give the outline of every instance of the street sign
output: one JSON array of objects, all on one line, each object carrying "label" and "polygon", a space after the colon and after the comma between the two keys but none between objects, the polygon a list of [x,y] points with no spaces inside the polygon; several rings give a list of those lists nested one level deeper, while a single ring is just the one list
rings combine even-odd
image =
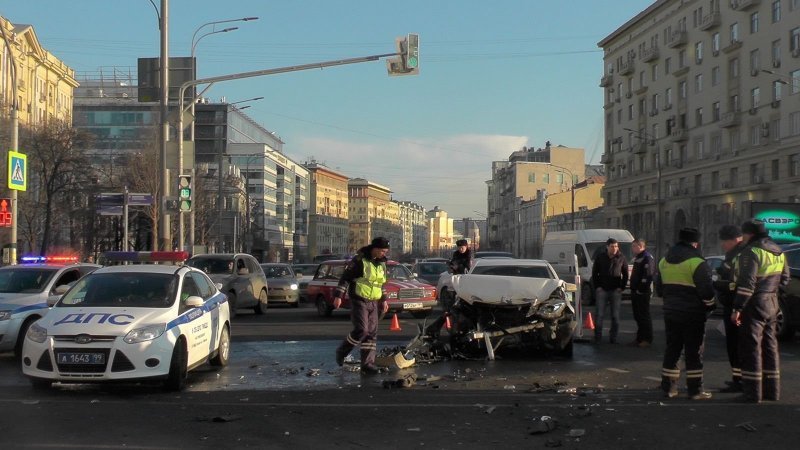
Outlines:
[{"label": "street sign", "polygon": [[26,191],[27,185],[27,155],[11,150],[8,153],[8,187],[15,190]]},{"label": "street sign", "polygon": [[0,198],[0,227],[11,227],[12,225],[11,198]]},{"label": "street sign", "polygon": [[128,206],[150,206],[154,204],[153,195],[148,193],[128,193]]},{"label": "street sign", "polygon": [[[101,193],[96,196],[95,203],[97,213],[101,215],[123,215],[124,197],[125,193]],[[128,206],[148,206],[153,205],[154,200],[152,194],[146,193],[128,193]]]}]

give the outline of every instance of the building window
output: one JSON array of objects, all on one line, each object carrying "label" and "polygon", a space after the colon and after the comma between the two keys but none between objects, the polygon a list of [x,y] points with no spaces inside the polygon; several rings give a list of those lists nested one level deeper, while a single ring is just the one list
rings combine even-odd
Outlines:
[{"label": "building window", "polygon": [[756,49],[750,52],[750,63],[751,73],[753,76],[757,75],[760,68],[760,53],[758,49]]},{"label": "building window", "polygon": [[658,79],[658,68],[659,70],[658,64],[654,64],[651,69],[651,77],[653,82],[656,82]]},{"label": "building window", "polygon": [[734,153],[734,154],[739,150],[740,146],[740,133],[738,129],[735,129],[730,131],[729,138],[732,153]]},{"label": "building window", "polygon": [[671,59],[670,57],[666,57],[664,61],[665,74],[670,74],[671,70]]},{"label": "building window", "polygon": [[696,109],[696,126],[700,127],[703,123],[703,108],[701,107]]},{"label": "building window", "polygon": [[739,168],[735,167],[730,169],[730,174],[729,187],[734,187],[737,185],[738,177],[738,169]]},{"label": "building window", "polygon": [[729,26],[730,42],[734,43],[739,41],[739,32],[738,23],[734,23]]},{"label": "building window", "polygon": [[772,67],[776,68],[780,66],[781,61],[781,57],[780,40],[772,41],[771,48],[771,59]]},{"label": "building window", "polygon": [[542,179],[543,177],[543,183],[545,184],[549,184],[550,182],[550,174],[548,173],[544,173]]},{"label": "building window", "polygon": [[717,31],[712,36],[711,43],[712,49],[711,47],[712,53],[715,56],[719,53],[720,49],[720,35]]},{"label": "building window", "polygon": [[781,100],[782,96],[782,88],[783,82],[779,80],[775,80],[777,81],[773,81],[773,87],[772,91],[773,101],[777,101]]},{"label": "building window", "polygon": [[755,109],[759,107],[760,105],[760,87],[756,87],[751,90],[751,108]]},{"label": "building window", "polygon": [[790,129],[790,135],[795,136],[800,135],[800,111],[796,111],[789,114]]},{"label": "building window", "polygon": [[789,72],[791,80],[791,94],[796,94],[800,93],[800,69]]},{"label": "building window", "polygon": [[729,78],[731,79],[735,79],[739,77],[739,62],[738,58],[734,58],[729,61]]},{"label": "building window", "polygon": [[718,171],[714,171],[713,173],[712,171],[711,184],[711,191],[715,191],[719,189],[719,173]]},{"label": "building window", "polygon": [[715,155],[720,155],[721,151],[722,141],[721,136],[717,135],[711,137],[711,153]]},{"label": "building window", "polygon": [[788,159],[789,167],[789,175],[793,177],[800,176],[800,153],[795,153],[797,154],[789,155]]},{"label": "building window", "polygon": [[687,84],[685,80],[683,80],[679,82],[679,98],[683,100],[687,99]]},{"label": "building window", "polygon": [[563,173],[560,172],[556,174],[556,183],[558,184],[562,184],[563,182]]},{"label": "building window", "polygon": [[739,95],[732,95],[730,98],[730,107],[729,111],[736,112],[740,111]]},{"label": "building window", "polygon": [[532,172],[528,174],[528,182],[531,183],[535,183],[536,181],[536,174]]},{"label": "building window", "polygon": [[781,0],[776,0],[772,2],[772,7],[771,9],[772,13],[771,15],[772,23],[776,23],[780,21],[781,19]]},{"label": "building window", "polygon": [[695,93],[701,93],[703,89],[703,75],[698,73],[695,77]]},{"label": "building window", "polygon": [[702,62],[703,58],[703,42],[701,41],[702,42],[697,42],[695,45],[695,58],[696,64],[700,64]]},{"label": "building window", "polygon": [[770,123],[770,136],[771,134],[773,140],[778,142],[781,138],[780,121],[782,120],[779,118],[775,118],[777,119],[773,119]]},{"label": "building window", "polygon": [[659,94],[655,93],[657,94],[653,94],[652,99],[652,110],[654,114],[658,112],[659,106]]},{"label": "building window", "polygon": [[790,0],[790,11],[794,11],[800,9],[800,0]]},{"label": "building window", "polygon": [[771,164],[772,180],[779,180],[779,160],[775,159],[773,159]]},{"label": "building window", "polygon": [[633,120],[633,112],[634,108],[632,104],[631,104],[629,105],[628,106],[628,120]]},{"label": "building window", "polygon": [[720,103],[719,101],[712,103],[712,121],[715,122],[719,121],[721,117]]},{"label": "building window", "polygon": [[711,84],[712,86],[716,86],[719,84],[720,80],[720,75],[719,77],[720,71],[719,66],[716,66],[712,68],[711,73]]},{"label": "building window", "polygon": [[678,69],[686,67],[686,51],[684,50],[680,50],[678,56]]},{"label": "building window", "polygon": [[800,48],[800,27],[790,30],[790,49],[793,53]]},{"label": "building window", "polygon": [[702,161],[705,157],[704,141],[703,140],[699,140],[695,142],[695,154],[697,159]]},{"label": "building window", "polygon": [[758,32],[759,28],[759,12],[755,12],[751,14],[750,19],[750,33],[753,34]]},{"label": "building window", "polygon": [[750,126],[749,130],[750,138],[750,145],[755,146],[759,145],[760,143],[760,126],[761,125],[758,124]]}]

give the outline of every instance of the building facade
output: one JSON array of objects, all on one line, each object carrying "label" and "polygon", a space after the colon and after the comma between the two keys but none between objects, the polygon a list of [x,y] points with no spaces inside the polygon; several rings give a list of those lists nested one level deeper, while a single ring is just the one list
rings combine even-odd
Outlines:
[{"label": "building facade", "polygon": [[402,253],[418,256],[423,256],[427,254],[427,225],[425,208],[411,201],[399,201],[395,202],[398,208],[400,225],[402,230]]},{"label": "building facade", "polygon": [[604,50],[604,73],[599,83],[605,93],[605,150],[601,160],[606,167],[607,181],[604,191],[607,227],[628,229],[635,235],[644,237],[662,249],[676,238],[678,230],[686,225],[700,228],[707,247],[716,248],[716,233],[721,224],[740,223],[750,215],[751,201],[799,202],[800,162],[800,33],[800,3],[796,0],[772,1],[658,0],[597,44]]},{"label": "building facade", "polygon": [[399,220],[399,210],[396,204],[392,205],[391,192],[389,188],[362,178],[356,178],[348,180],[349,214],[349,226],[348,249],[352,254],[362,247],[369,244],[373,238],[381,236],[389,240],[391,247],[395,249],[402,248],[402,231]]},{"label": "building facade", "polygon": [[309,195],[309,233],[308,238],[310,258],[323,254],[329,254],[342,255],[348,253],[349,217],[348,177],[315,161],[311,161],[304,164],[309,173],[310,184]]},{"label": "building facade", "polygon": [[448,213],[437,206],[427,212],[429,254],[440,256],[450,256],[449,254],[455,248],[454,229],[454,220],[448,216]]}]

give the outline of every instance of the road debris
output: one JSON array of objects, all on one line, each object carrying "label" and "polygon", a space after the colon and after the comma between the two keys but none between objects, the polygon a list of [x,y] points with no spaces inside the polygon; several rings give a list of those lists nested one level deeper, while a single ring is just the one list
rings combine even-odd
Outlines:
[{"label": "road debris", "polygon": [[401,378],[394,380],[384,380],[382,384],[385,389],[400,388],[411,388],[416,384],[417,378],[415,374],[408,374]]},{"label": "road debris", "polygon": [[747,421],[749,422],[744,422],[736,425],[737,428],[740,428],[746,431],[751,432],[756,432],[757,428],[751,423],[753,422]]},{"label": "road debris", "polygon": [[315,377],[320,376],[320,369],[315,368],[311,368],[306,372],[306,376],[311,377]]},{"label": "road debris", "polygon": [[531,427],[529,434],[533,435],[538,434],[542,434],[547,433],[557,428],[558,424],[557,420],[549,416],[541,416],[533,419],[533,423]]},{"label": "road debris", "polygon": [[585,430],[583,429],[571,429],[569,432],[569,437],[580,437],[585,435]]}]

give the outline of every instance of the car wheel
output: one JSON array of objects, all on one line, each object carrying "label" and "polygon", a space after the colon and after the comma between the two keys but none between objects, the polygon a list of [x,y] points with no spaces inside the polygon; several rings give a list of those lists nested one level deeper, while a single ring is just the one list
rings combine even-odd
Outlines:
[{"label": "car wheel", "polygon": [[328,305],[323,295],[317,296],[316,304],[318,315],[321,317],[330,317],[332,314],[333,308]]},{"label": "car wheel", "polygon": [[15,358],[19,360],[22,355],[24,340],[26,336],[27,332],[30,327],[40,317],[36,316],[27,318],[20,328],[17,339],[14,349],[14,354]]},{"label": "car wheel", "polygon": [[791,339],[795,333],[794,328],[790,324],[789,316],[785,313],[786,309],[783,298],[779,299],[779,307],[778,311],[777,318],[776,334],[779,339],[783,341]]},{"label": "car wheel", "polygon": [[228,365],[230,353],[230,336],[229,331],[227,326],[224,326],[222,332],[220,336],[217,353],[210,361],[211,366],[223,367]]},{"label": "car wheel", "polygon": [[237,313],[237,297],[236,292],[232,291],[228,293],[227,294],[229,306],[229,314],[231,318],[236,317]]},{"label": "car wheel", "polygon": [[176,343],[172,353],[172,357],[170,363],[170,368],[168,376],[164,386],[169,390],[174,391],[181,391],[185,386],[188,371],[187,366],[188,362],[188,358],[185,341],[181,338]]},{"label": "car wheel", "polygon": [[573,356],[573,340],[571,337],[569,341],[560,351],[556,352],[558,356],[560,356],[568,358],[572,358]]},{"label": "car wheel", "polygon": [[424,310],[422,311],[412,311],[411,314],[414,318],[419,319],[423,319],[428,317],[432,311],[433,310]]},{"label": "car wheel", "polygon": [[589,283],[583,283],[581,287],[581,303],[587,305],[594,305],[595,301],[594,302],[593,291]]},{"label": "car wheel", "polygon": [[262,289],[259,295],[258,302],[254,308],[256,314],[261,315],[266,314],[268,307],[268,298],[266,290]]},{"label": "car wheel", "polygon": [[45,390],[50,389],[52,385],[51,381],[47,379],[37,378],[30,378],[31,387],[35,390]]}]

